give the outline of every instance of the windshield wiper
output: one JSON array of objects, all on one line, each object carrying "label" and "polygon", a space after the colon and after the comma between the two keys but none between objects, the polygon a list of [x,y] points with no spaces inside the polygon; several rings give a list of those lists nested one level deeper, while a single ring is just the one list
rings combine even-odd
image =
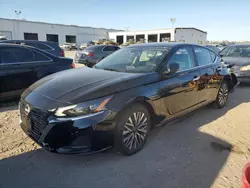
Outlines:
[{"label": "windshield wiper", "polygon": [[103,70],[111,71],[120,72],[118,70],[111,68],[105,68]]}]

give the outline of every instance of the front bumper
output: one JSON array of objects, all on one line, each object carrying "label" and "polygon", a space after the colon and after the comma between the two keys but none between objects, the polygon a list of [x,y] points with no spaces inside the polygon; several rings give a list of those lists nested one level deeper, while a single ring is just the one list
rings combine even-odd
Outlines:
[{"label": "front bumper", "polygon": [[54,152],[68,154],[88,154],[98,152],[108,148],[112,147],[114,135],[113,132],[114,127],[112,121],[114,114],[109,111],[104,111],[95,115],[75,118],[69,119],[59,119],[49,113],[46,117],[37,109],[31,107],[31,111],[28,115],[22,110],[22,106],[20,104],[20,112],[21,122],[20,124],[23,131],[37,143],[48,150]]},{"label": "front bumper", "polygon": [[244,83],[250,83],[250,70],[248,71],[240,71],[240,67],[233,67],[233,72],[236,76],[239,82]]}]

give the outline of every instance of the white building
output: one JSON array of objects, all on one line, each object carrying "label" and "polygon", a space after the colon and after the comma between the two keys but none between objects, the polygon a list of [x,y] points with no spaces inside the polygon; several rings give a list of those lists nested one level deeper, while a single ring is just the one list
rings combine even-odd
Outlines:
[{"label": "white building", "polygon": [[206,43],[207,39],[207,32],[194,28],[173,28],[169,29],[150,30],[138,31],[127,31],[113,32],[109,32],[109,38],[120,44],[125,43],[129,40],[131,39],[137,42],[141,40],[145,40],[145,42],[164,42],[168,41],[181,42],[192,43],[201,44]]},{"label": "white building", "polygon": [[6,36],[7,39],[24,40],[22,39],[33,40],[48,41],[57,42],[61,45],[67,42],[70,43],[77,43],[78,47],[81,43],[85,43],[89,41],[103,39],[108,39],[109,37],[108,32],[113,31],[120,31],[118,30],[101,28],[85,27],[73,25],[53,24],[49,23],[20,20],[0,18],[0,35]]}]

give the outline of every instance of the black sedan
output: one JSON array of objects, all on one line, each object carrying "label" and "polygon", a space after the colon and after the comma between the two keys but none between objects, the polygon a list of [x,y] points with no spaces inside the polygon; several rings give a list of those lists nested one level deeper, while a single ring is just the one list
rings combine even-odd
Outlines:
[{"label": "black sedan", "polygon": [[61,57],[57,57],[51,54],[35,48],[28,46],[23,45],[7,44],[0,44],[0,101],[12,98],[19,97],[25,89],[38,80],[44,77],[53,73],[72,68],[74,65],[72,59]]},{"label": "black sedan", "polygon": [[161,122],[172,120],[203,106],[212,103],[218,108],[222,108],[226,105],[229,93],[233,91],[238,82],[234,74],[230,74],[227,67],[223,67],[218,56],[212,51],[201,46],[186,44],[154,43],[135,45],[121,49],[99,62],[95,67],[76,69],[51,75],[40,80],[27,89],[22,95],[20,102],[20,120],[22,129],[39,144],[51,151],[61,153],[91,153],[104,150],[113,146],[116,150],[124,155],[131,155],[142,149],[147,139],[150,129]]},{"label": "black sedan", "polygon": [[234,67],[232,69],[233,73],[235,74],[240,82],[250,83],[250,44],[235,44],[237,45],[232,45],[227,47],[220,53],[225,63],[228,64],[234,65]]}]

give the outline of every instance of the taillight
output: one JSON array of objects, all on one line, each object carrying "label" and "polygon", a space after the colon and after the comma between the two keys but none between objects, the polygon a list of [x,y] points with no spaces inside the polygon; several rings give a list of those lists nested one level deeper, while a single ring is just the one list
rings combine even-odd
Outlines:
[{"label": "taillight", "polygon": [[88,53],[89,58],[90,57],[93,57],[95,55],[93,54],[95,53],[92,52]]},{"label": "taillight", "polygon": [[73,62],[71,65],[71,68],[75,68],[75,64]]},{"label": "taillight", "polygon": [[61,51],[60,54],[61,57],[64,57],[65,56],[64,51]]}]

